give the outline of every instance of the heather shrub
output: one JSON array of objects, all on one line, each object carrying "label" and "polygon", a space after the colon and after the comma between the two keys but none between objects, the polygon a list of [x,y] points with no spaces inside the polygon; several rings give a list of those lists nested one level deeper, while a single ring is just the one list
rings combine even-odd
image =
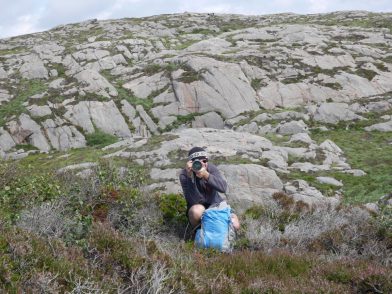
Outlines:
[{"label": "heather shrub", "polygon": [[380,213],[376,216],[375,220],[374,220],[376,225],[378,228],[378,235],[381,239],[386,241],[388,245],[389,248],[392,248],[392,205],[385,205],[381,207]]},{"label": "heather shrub", "polygon": [[[286,248],[293,252],[299,253],[308,251],[319,252],[340,258],[349,257],[363,259],[373,259],[385,265],[391,264],[392,251],[385,233],[385,218],[383,214],[373,220],[371,215],[365,210],[359,207],[335,209],[329,208],[299,213],[291,212],[282,208],[280,204],[263,207],[262,213],[255,213],[255,207],[244,214],[243,225],[244,229],[243,238],[247,241],[241,240],[242,247],[257,249],[270,250],[277,248]],[[260,207],[256,211],[261,212]],[[255,219],[255,215],[260,216]]]},{"label": "heather shrub", "polygon": [[24,229],[35,233],[42,236],[53,237],[63,237],[71,233],[71,228],[77,225],[75,221],[69,218],[69,213],[66,212],[66,202],[63,198],[55,201],[49,202],[44,202],[40,205],[23,211],[20,213],[20,217],[17,222],[17,226]]},{"label": "heather shrub", "polygon": [[10,222],[13,222],[19,218],[20,211],[33,205],[36,205],[56,198],[61,195],[62,191],[61,183],[53,173],[49,172],[34,172],[33,167],[22,168],[14,164],[6,162],[0,162],[0,213],[0,217]]},{"label": "heather shrub", "polygon": [[186,202],[183,196],[179,194],[161,194],[159,200],[159,207],[161,210],[163,214],[164,218],[170,221],[181,223],[185,223],[187,221],[186,214]]},{"label": "heather shrub", "polygon": [[97,130],[93,133],[89,134],[86,135],[87,146],[90,146],[103,147],[114,143],[118,141],[117,137],[110,134],[105,133],[99,130]]},{"label": "heather shrub", "polygon": [[[30,198],[24,191],[19,199],[15,199],[16,206],[6,205],[0,206],[0,211],[11,212],[15,217],[0,216],[0,292],[13,293],[24,292],[65,293],[313,293],[315,288],[321,293],[390,292],[391,269],[390,220],[390,211],[388,207],[382,209],[379,215],[372,215],[360,207],[344,207],[312,210],[302,203],[295,202],[289,195],[278,193],[263,205],[249,208],[240,218],[242,224],[236,248],[232,254],[222,254],[216,251],[196,249],[192,242],[181,242],[183,230],[186,224],[186,202],[181,194],[164,194],[143,188],[150,180],[142,167],[133,165],[131,161],[102,160],[86,174],[70,171],[60,174],[45,172],[30,173],[30,178],[44,176],[47,181],[43,186],[36,186],[42,195],[31,194],[36,198]],[[4,186],[14,185],[12,178],[20,176],[21,182],[27,174],[16,165],[13,169],[0,169],[1,174],[0,183]]]}]

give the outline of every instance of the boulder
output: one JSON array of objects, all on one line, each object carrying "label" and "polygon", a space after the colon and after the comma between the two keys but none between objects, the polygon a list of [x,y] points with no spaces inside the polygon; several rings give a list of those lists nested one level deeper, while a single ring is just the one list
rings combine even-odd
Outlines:
[{"label": "boulder", "polygon": [[36,45],[33,47],[33,51],[37,53],[42,60],[48,60],[54,63],[60,63],[61,61],[61,55],[64,51],[66,47],[59,45],[55,42],[47,42],[45,43]]},{"label": "boulder", "polygon": [[288,158],[287,153],[283,154],[282,153],[283,150],[267,150],[262,153],[261,159],[267,159],[268,161],[268,166],[273,169],[276,170],[280,171],[284,171],[286,170],[288,165],[287,162]]},{"label": "boulder", "polygon": [[281,181],[274,171],[268,168],[254,164],[245,164],[233,165],[227,164],[229,165],[219,165],[218,168],[228,183],[227,198],[231,205],[232,205],[240,212],[241,212],[254,205],[267,203],[271,199],[272,193],[283,190],[283,185]]},{"label": "boulder", "polygon": [[35,54],[31,54],[26,56],[23,58],[24,64],[20,67],[19,71],[23,78],[28,79],[48,79],[48,71],[44,65],[43,61],[36,55]]},{"label": "boulder", "polygon": [[64,78],[59,78],[57,79],[56,79],[49,83],[48,87],[52,89],[60,89],[64,87],[62,86],[64,86],[66,82]]},{"label": "boulder", "polygon": [[339,146],[337,145],[332,141],[328,139],[327,139],[318,146],[322,149],[322,150],[330,152],[338,155],[343,154],[343,152]]},{"label": "boulder", "polygon": [[378,101],[376,102],[371,102],[366,105],[366,110],[370,112],[385,112],[391,109],[391,104],[387,101]]},{"label": "boulder", "polygon": [[62,63],[67,70],[65,72],[66,75],[71,76],[72,76],[79,72],[83,70],[83,69],[75,60],[71,55],[66,55],[63,60]]},{"label": "boulder", "polygon": [[341,172],[346,173],[347,173],[351,174],[356,177],[363,176],[367,175],[365,174],[367,173],[362,170],[358,169],[351,169],[349,170],[345,170]]},{"label": "boulder", "polygon": [[282,123],[279,124],[276,128],[276,132],[282,135],[290,135],[294,134],[307,132],[308,128],[306,124],[301,120],[299,121],[293,121]]},{"label": "boulder", "polygon": [[368,127],[365,127],[365,130],[368,131],[374,131],[387,132],[391,132],[392,130],[392,120],[389,121],[384,123],[380,123],[372,125]]},{"label": "boulder", "polygon": [[36,147],[40,150],[46,152],[50,150],[50,146],[40,126],[26,114],[21,114],[18,119],[18,122],[12,121],[7,124],[9,132],[12,137],[13,141],[17,144],[21,144],[25,143],[30,144]]},{"label": "boulder", "polygon": [[236,128],[236,131],[239,132],[245,132],[255,134],[259,132],[259,127],[256,122],[251,122],[251,123],[240,126]]},{"label": "boulder", "polygon": [[340,121],[344,121],[359,120],[364,118],[356,114],[350,110],[348,104],[344,103],[324,103],[319,106],[314,114],[313,118],[317,121],[326,123],[335,124]]},{"label": "boulder", "polygon": [[381,205],[392,205],[392,193],[388,193],[390,194],[386,194],[379,198],[381,199],[378,200],[378,204]]},{"label": "boulder", "polygon": [[311,138],[308,133],[297,133],[293,135],[292,135],[289,141],[289,143],[302,142],[300,143],[310,144],[314,143],[314,142]]},{"label": "boulder", "polygon": [[54,120],[52,119],[46,119],[42,124],[45,129],[48,138],[53,148],[57,150],[64,151],[74,148],[81,148],[86,146],[86,141],[84,136],[77,130],[75,126],[71,126],[64,124],[65,122],[59,119]]},{"label": "boulder", "polygon": [[0,127],[0,150],[5,151],[5,152],[10,150],[11,149],[16,146],[16,145],[10,134],[7,131]]},{"label": "boulder", "polygon": [[300,202],[306,205],[310,209],[323,209],[331,207],[336,207],[340,204],[341,200],[339,196],[337,195],[333,197],[326,197],[322,195],[322,193],[315,188],[310,186],[306,181],[302,180],[295,180],[286,184],[284,189],[292,199],[296,202]]},{"label": "boulder", "polygon": [[222,129],[224,128],[224,124],[223,120],[220,115],[215,112],[210,112],[203,115],[196,117],[195,119],[192,123],[192,127],[195,128],[209,128]]},{"label": "boulder", "polygon": [[339,181],[331,177],[316,177],[317,181],[323,184],[333,185],[334,186],[341,187],[343,186],[342,182]]},{"label": "boulder", "polygon": [[48,105],[40,106],[36,105],[32,105],[28,107],[27,107],[32,117],[40,117],[47,116],[52,114],[52,112],[49,106]]},{"label": "boulder", "polygon": [[366,78],[350,73],[343,72],[334,76],[335,78],[342,87],[343,88],[340,92],[348,97],[352,100],[359,98],[372,96],[382,94],[386,92],[384,88],[374,81],[370,81]]}]

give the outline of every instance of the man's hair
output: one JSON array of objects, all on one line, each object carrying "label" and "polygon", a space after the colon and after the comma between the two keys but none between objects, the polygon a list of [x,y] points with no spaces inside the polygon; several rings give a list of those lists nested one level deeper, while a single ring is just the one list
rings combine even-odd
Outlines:
[{"label": "man's hair", "polygon": [[188,153],[188,158],[189,160],[200,159],[208,159],[208,154],[205,150],[204,148],[200,147],[193,147]]}]

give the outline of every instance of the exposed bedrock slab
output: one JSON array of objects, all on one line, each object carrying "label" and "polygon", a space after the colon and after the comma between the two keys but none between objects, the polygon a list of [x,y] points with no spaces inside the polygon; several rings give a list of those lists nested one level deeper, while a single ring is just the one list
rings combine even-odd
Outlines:
[{"label": "exposed bedrock slab", "polygon": [[224,118],[228,118],[233,117],[243,112],[259,109],[256,92],[251,86],[249,81],[238,64],[221,62],[211,58],[191,56],[185,59],[188,65],[195,71],[200,73],[201,80],[189,83],[185,83],[178,81],[173,81],[173,87],[175,94],[183,109],[192,112],[208,112],[213,111],[221,113]]},{"label": "exposed bedrock slab", "polygon": [[87,69],[78,73],[74,76],[78,81],[81,85],[81,89],[87,92],[92,93],[103,96],[109,98],[112,96],[116,97],[118,94],[117,90],[101,75],[97,71],[89,69]]},{"label": "exposed bedrock slab", "polygon": [[132,90],[136,97],[141,98],[147,98],[152,92],[161,90],[169,84],[170,80],[161,72],[150,76],[143,76],[126,83],[122,86],[126,89]]},{"label": "exposed bedrock slab", "polygon": [[311,103],[315,103],[324,102],[328,99],[332,99],[335,101],[349,101],[349,98],[345,95],[340,93],[336,90],[326,87],[313,84],[300,83],[286,84],[279,82],[272,82],[267,86],[262,88],[258,91],[261,106],[267,109],[273,109],[277,107],[293,107],[302,106]]},{"label": "exposed bedrock slab", "polygon": [[39,125],[26,114],[21,114],[17,121],[12,121],[7,124],[8,129],[10,134],[12,138],[16,144],[30,144],[36,147],[42,151],[49,151],[51,148],[46,138],[40,125]]},{"label": "exposed bedrock slab", "polygon": [[113,101],[106,102],[92,101],[83,101],[75,105],[68,105],[64,107],[68,110],[63,116],[73,124],[82,128],[87,133],[92,133],[95,131],[95,127],[106,133],[114,135],[118,137],[125,138],[131,137],[131,133],[124,118]]},{"label": "exposed bedrock slab", "polygon": [[72,148],[80,148],[86,146],[86,142],[85,138],[82,133],[79,132],[75,126],[71,126],[64,124],[65,122],[59,119],[54,120],[52,119],[48,119],[42,123],[48,138],[49,138],[50,143],[54,149],[63,151],[68,150]]}]

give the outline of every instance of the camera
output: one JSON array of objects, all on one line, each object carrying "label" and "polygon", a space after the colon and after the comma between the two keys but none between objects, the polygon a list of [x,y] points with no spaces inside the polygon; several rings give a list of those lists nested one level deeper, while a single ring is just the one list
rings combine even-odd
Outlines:
[{"label": "camera", "polygon": [[198,172],[203,168],[203,164],[202,160],[196,159],[192,162],[192,169],[194,172]]}]

